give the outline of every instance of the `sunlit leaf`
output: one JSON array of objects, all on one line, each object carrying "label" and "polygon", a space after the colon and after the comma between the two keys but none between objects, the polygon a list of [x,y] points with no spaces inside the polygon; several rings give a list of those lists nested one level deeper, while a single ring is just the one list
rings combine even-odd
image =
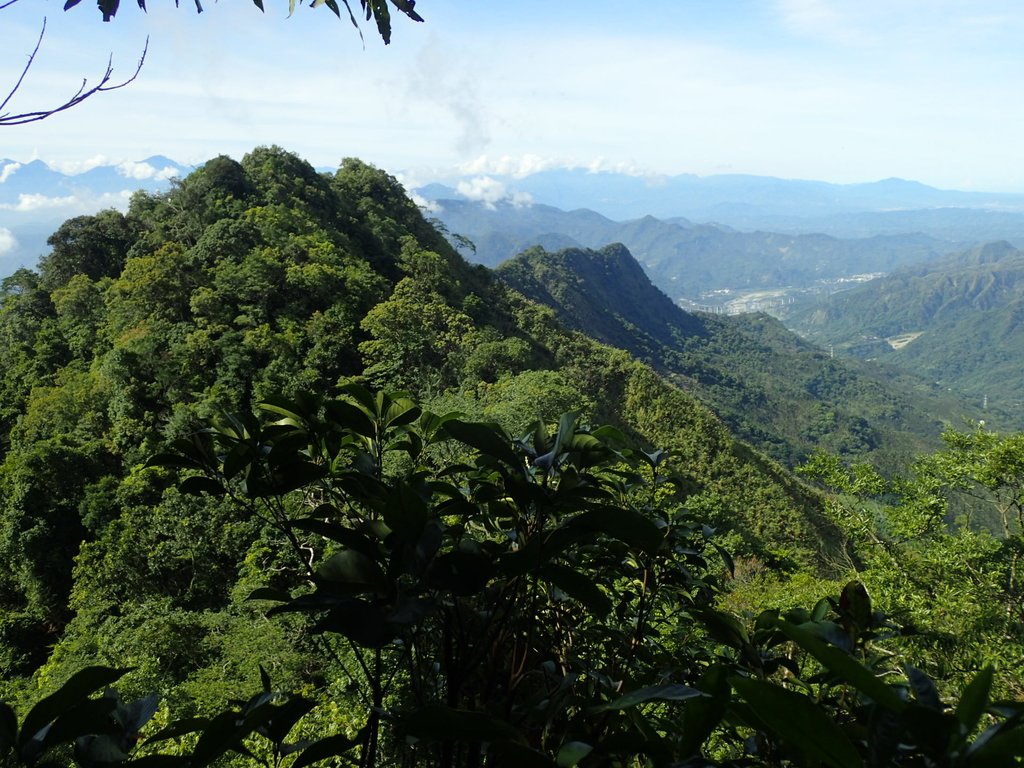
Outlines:
[{"label": "sunlit leaf", "polygon": [[759,719],[775,734],[810,760],[823,763],[834,768],[863,768],[863,763],[856,749],[841,728],[825,714],[824,710],[807,697],[764,681],[742,678],[733,678],[730,682],[739,694],[748,702]]}]

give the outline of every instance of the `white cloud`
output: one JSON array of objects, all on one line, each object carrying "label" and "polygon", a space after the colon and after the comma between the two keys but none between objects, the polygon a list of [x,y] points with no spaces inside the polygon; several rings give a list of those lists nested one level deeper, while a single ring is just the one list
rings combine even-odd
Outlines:
[{"label": "white cloud", "polygon": [[430,214],[437,214],[443,212],[443,207],[436,201],[428,200],[415,192],[407,190],[407,193],[412,201],[422,210]]},{"label": "white cloud", "polygon": [[54,209],[63,209],[69,212],[80,213],[90,213],[105,208],[113,207],[125,210],[132,195],[132,190],[123,190],[116,193],[105,193],[101,195],[81,194],[75,194],[67,196],[53,197],[35,193],[29,194],[23,193],[18,195],[18,203],[8,204],[0,204],[0,210],[8,210],[23,213]]},{"label": "white cloud", "polygon": [[527,207],[533,204],[533,198],[531,194],[524,192],[514,192],[510,195],[509,200],[516,208]]},{"label": "white cloud", "polygon": [[479,174],[490,173],[520,178],[554,167],[572,167],[572,164],[552,158],[545,158],[535,154],[527,154],[519,156],[505,155],[495,158],[483,154],[472,160],[459,165],[458,170],[465,174]]},{"label": "white cloud", "polygon": [[119,175],[130,179],[141,180],[149,179],[155,176],[158,172],[156,168],[150,164],[145,162],[126,161],[117,165],[116,169]]},{"label": "white cloud", "polygon": [[14,250],[18,244],[16,239],[11,231],[0,226],[0,258]]},{"label": "white cloud", "polygon": [[582,168],[592,173],[611,172],[634,176],[657,176],[654,172],[631,161],[612,161],[604,157],[599,157],[589,160],[544,157],[534,154],[525,154],[520,156],[504,155],[495,158],[484,154],[474,159],[457,165],[456,170],[459,174],[470,175],[491,174],[519,179],[548,170],[557,169],[569,170]]},{"label": "white cloud", "polygon": [[125,161],[116,166],[117,172],[123,177],[136,180],[145,180],[149,179],[166,180],[179,175],[178,170],[171,166],[167,166],[162,169],[158,169],[149,163],[145,162]]},{"label": "white cloud", "polygon": [[466,181],[458,182],[457,191],[469,200],[483,203],[488,209],[494,209],[496,203],[506,201],[517,207],[523,207],[533,204],[532,196],[523,192],[510,192],[503,183],[489,176],[479,176]]},{"label": "white cloud", "polygon": [[48,163],[51,168],[67,175],[78,175],[98,167],[103,166],[110,165],[111,162],[108,157],[102,154],[98,154],[87,159],[79,161],[75,160],[65,160]]},{"label": "white cloud", "polygon": [[406,80],[406,99],[429,103],[446,112],[459,128],[453,145],[458,152],[478,151],[490,143],[489,120],[487,109],[479,93],[480,89],[474,62],[461,60],[437,40],[433,39],[421,48],[414,67]]},{"label": "white cloud", "polygon": [[21,212],[29,212],[44,209],[71,207],[76,201],[76,196],[52,197],[36,193],[29,194],[21,193],[18,197],[18,202],[13,204],[1,204],[0,208]]},{"label": "white cloud", "polygon": [[471,201],[483,202],[488,208],[493,208],[494,204],[506,198],[506,188],[503,183],[489,176],[479,176],[467,181],[460,181],[457,186],[457,191]]},{"label": "white cloud", "polygon": [[13,162],[3,166],[0,170],[0,184],[4,183],[18,170],[22,167],[22,163]]},{"label": "white cloud", "polygon": [[172,166],[168,166],[156,172],[155,178],[158,180],[168,180],[180,176],[181,172]]}]

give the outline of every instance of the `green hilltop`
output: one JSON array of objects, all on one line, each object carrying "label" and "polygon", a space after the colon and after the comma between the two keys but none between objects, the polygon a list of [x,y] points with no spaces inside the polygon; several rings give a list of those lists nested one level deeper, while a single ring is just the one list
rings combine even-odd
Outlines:
[{"label": "green hilltop", "polygon": [[[59,676],[89,658],[109,659],[127,652],[136,687],[155,686],[186,698],[237,675],[261,618],[239,598],[260,571],[275,564],[256,520],[232,521],[226,504],[181,495],[167,478],[143,467],[149,456],[224,413],[248,413],[257,400],[312,391],[330,394],[350,382],[408,390],[428,407],[495,421],[517,434],[535,419],[556,420],[561,412],[577,410],[586,421],[615,424],[645,444],[670,451],[670,466],[691,488],[690,502],[731,541],[736,555],[784,569],[821,568],[839,541],[817,495],[777,464],[735,437],[705,405],[640,361],[562,326],[554,313],[507,287],[483,267],[468,265],[426,221],[393,178],[356,160],[346,161],[335,174],[320,174],[287,151],[262,148],[237,161],[213,159],[164,195],[137,194],[125,215],[112,210],[67,221],[50,239],[52,249],[35,271],[22,270],[4,281],[0,326],[0,561],[10,576],[0,595],[0,664],[9,682],[34,673]],[[167,631],[175,644],[202,650],[167,668],[166,649],[146,644],[152,633]],[[298,685],[304,674],[283,662]],[[286,642],[272,632],[267,647]]]},{"label": "green hilltop", "polygon": [[[656,290],[624,246],[527,253],[494,271],[466,262],[389,175],[355,159],[322,174],[294,155],[273,147],[210,161],[162,194],[136,193],[126,213],[106,211],[65,221],[36,270],[20,269],[0,287],[0,569],[0,763],[21,766],[303,766],[343,761],[361,768],[645,765],[790,766],[1004,765],[1020,758],[1024,726],[1021,695],[1020,547],[1019,436],[946,432],[943,452],[918,459],[910,475],[891,481],[858,459],[890,460],[919,450],[959,410],[906,378],[879,377],[822,353],[765,316],[734,318],[686,314]],[[950,503],[953,490],[984,499],[991,534]],[[807,457],[806,483],[784,465]]]}]

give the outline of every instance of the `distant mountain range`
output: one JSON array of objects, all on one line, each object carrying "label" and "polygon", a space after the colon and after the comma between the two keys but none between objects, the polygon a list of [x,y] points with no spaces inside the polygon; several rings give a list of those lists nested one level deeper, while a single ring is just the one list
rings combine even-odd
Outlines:
[{"label": "distant mountain range", "polygon": [[[493,265],[536,243],[548,248],[583,246],[596,248],[618,240],[626,244],[672,298],[721,287],[757,287],[787,279],[803,281],[859,272],[887,271],[901,265],[999,238],[1024,247],[1024,195],[941,190],[901,179],[846,185],[735,174],[703,177],[693,175],[659,176],[554,168],[524,176],[478,173],[420,186],[415,194],[448,228],[477,242],[479,260]],[[173,176],[188,174],[190,167],[159,155],[138,161],[87,166],[86,171],[63,172],[40,161],[0,160],[0,276],[32,263],[46,250],[45,239],[66,218],[113,206],[123,208],[134,189],[166,190]]]},{"label": "distant mountain range", "polygon": [[[855,239],[842,239],[820,234],[797,235],[765,232],[743,232],[719,225],[695,224],[684,218],[664,220],[649,216],[619,223],[588,209],[565,211],[543,204],[519,205],[508,202],[489,203],[445,199],[437,201],[435,214],[450,232],[464,235],[474,243],[477,251],[466,256],[493,267],[536,244],[548,250],[573,247],[598,248],[614,242],[623,243],[642,264],[657,286],[675,300],[686,299],[701,303],[702,295],[715,291],[755,290],[783,286],[808,288],[822,281],[834,280],[861,273],[885,273],[898,266],[934,258],[954,250],[957,243],[914,233],[884,235]],[[721,297],[703,303],[721,303]]]},{"label": "distant mountain range", "polygon": [[140,161],[96,165],[76,173],[62,172],[39,160],[23,163],[8,159],[0,159],[0,278],[23,266],[32,266],[47,249],[45,240],[64,220],[76,215],[90,214],[104,208],[125,208],[132,193],[137,190],[160,191],[168,189],[172,178],[187,175],[191,167],[162,156],[153,156]]},{"label": "distant mountain range", "polygon": [[[767,216],[819,217],[852,212],[905,210],[939,208],[987,208],[1024,212],[1024,195],[935,189],[918,182],[892,178],[870,183],[846,184],[735,174],[702,177],[690,174],[671,176],[632,175],[612,172],[593,172],[583,169],[552,169],[521,177],[496,174],[488,177],[504,186],[511,194],[530,195],[534,201],[568,208],[585,207],[613,218],[636,218],[648,214],[663,218],[682,215],[703,220],[718,221],[755,212]],[[490,192],[494,187],[461,183],[454,186],[430,185],[417,190],[420,195],[430,199],[472,196],[474,189]]]},{"label": "distant mountain range", "polygon": [[[521,207],[528,201],[535,205],[549,205],[567,211],[586,209],[618,222],[651,216],[674,223],[680,216],[691,222],[705,222],[746,232],[760,231],[787,234],[823,234],[846,239],[861,239],[881,235],[919,234],[962,248],[1000,238],[1024,247],[1024,195],[935,189],[918,182],[896,179],[849,185],[745,175],[694,176],[646,176],[572,169],[552,169],[521,177],[497,174],[467,177],[449,185],[429,184],[417,190],[418,196],[441,207],[436,213],[444,220],[446,200],[472,201],[495,209],[502,202]],[[557,235],[559,231],[549,230],[537,236]],[[634,254],[646,261],[640,248]]]}]

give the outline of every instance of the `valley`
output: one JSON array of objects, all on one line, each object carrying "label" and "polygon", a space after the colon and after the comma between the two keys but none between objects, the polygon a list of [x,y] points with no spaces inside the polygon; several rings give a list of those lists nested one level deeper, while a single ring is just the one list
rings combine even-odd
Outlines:
[{"label": "valley", "polygon": [[0,768],[1008,768],[1024,766],[1024,107],[1020,92],[1024,5],[1005,3],[699,2],[589,3],[369,0],[214,3],[0,2]]},{"label": "valley", "polygon": [[[525,665],[539,678],[567,669],[553,684],[581,699],[545,716],[548,726],[579,728],[611,758],[633,755],[655,727],[664,755],[746,754],[723,717],[744,707],[788,724],[789,712],[770,697],[799,696],[774,676],[753,694],[742,681],[800,649],[884,700],[904,701],[871,667],[914,657],[938,695],[954,697],[993,656],[1011,670],[1024,656],[1011,609],[1017,603],[1015,494],[1020,436],[989,431],[1013,422],[995,396],[978,404],[945,380],[854,356],[849,334],[875,333],[874,345],[902,355],[929,344],[932,323],[973,306],[1005,317],[1021,255],[1007,243],[945,256],[942,241],[915,235],[845,241],[652,219],[616,222],[591,212],[442,204],[462,216],[434,225],[393,176],[355,159],[325,173],[278,147],[260,147],[238,160],[216,157],[162,191],[133,193],[127,208],[69,218],[56,228],[39,263],[4,277],[0,296],[0,565],[13,576],[0,590],[2,694],[24,707],[57,679],[71,719],[87,701],[108,702],[87,680],[114,680],[139,702],[154,702],[157,690],[182,714],[169,727],[174,751],[232,761],[228,751],[288,735],[243,718],[223,694],[240,687],[264,690],[244,706],[271,719],[289,705],[310,740],[296,748],[309,763],[359,753],[379,738],[385,767],[413,753],[399,734],[445,717],[441,743],[486,737],[542,757],[553,748],[533,725],[534,693],[496,685]],[[608,722],[593,712],[621,700],[619,665],[627,666],[640,701],[675,702],[662,674],[707,687],[722,709],[695,744],[651,713],[612,722],[627,746],[599,739]],[[493,268],[465,259],[474,252],[456,225],[487,219],[478,261],[548,234]],[[842,697],[807,702],[824,722],[859,722]],[[872,298],[890,301],[869,329],[852,312]],[[989,683],[994,695],[1019,696],[1024,685],[1013,673]],[[584,670],[616,671],[607,681],[576,690]],[[693,677],[693,666],[741,680],[724,686]],[[908,729],[903,736],[917,753],[934,749]],[[821,336],[816,346],[772,315]],[[149,749],[156,763],[176,766],[178,756]],[[937,607],[919,602],[920,590],[943,594]],[[628,237],[646,261],[624,244],[580,245]],[[898,632],[869,644],[857,632]],[[848,604],[880,606],[854,619]],[[704,303],[694,313],[681,306],[684,294]],[[491,711],[495,700],[512,709],[511,719]]]}]

